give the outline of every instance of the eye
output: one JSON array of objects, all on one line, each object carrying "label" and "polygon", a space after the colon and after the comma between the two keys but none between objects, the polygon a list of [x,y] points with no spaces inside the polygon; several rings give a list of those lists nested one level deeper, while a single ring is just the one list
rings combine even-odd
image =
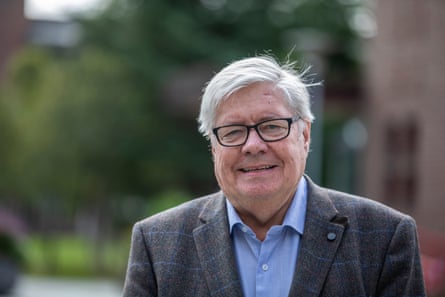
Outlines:
[{"label": "eye", "polygon": [[284,122],[276,120],[276,121],[267,122],[263,124],[259,127],[262,133],[266,135],[273,135],[280,134],[284,132],[286,132],[287,129],[286,122]]},{"label": "eye", "polygon": [[284,127],[279,125],[273,124],[267,124],[263,126],[261,126],[261,129],[264,131],[274,131],[279,130],[284,128]]},{"label": "eye", "polygon": [[244,136],[246,131],[245,132],[245,127],[241,126],[231,126],[229,127],[225,127],[220,129],[219,131],[219,135],[222,140],[228,141],[240,138]]}]

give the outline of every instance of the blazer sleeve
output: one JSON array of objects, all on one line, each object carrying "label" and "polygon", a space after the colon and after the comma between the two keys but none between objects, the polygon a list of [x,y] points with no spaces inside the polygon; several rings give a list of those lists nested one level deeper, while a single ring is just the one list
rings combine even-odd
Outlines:
[{"label": "blazer sleeve", "polygon": [[151,262],[146,244],[145,237],[139,222],[133,226],[129,259],[128,263],[126,276],[123,291],[123,297],[146,297],[157,296],[156,284]]},{"label": "blazer sleeve", "polygon": [[405,216],[398,225],[393,235],[386,254],[382,271],[379,282],[377,296],[426,296],[424,285],[416,227],[415,222],[411,217]]}]

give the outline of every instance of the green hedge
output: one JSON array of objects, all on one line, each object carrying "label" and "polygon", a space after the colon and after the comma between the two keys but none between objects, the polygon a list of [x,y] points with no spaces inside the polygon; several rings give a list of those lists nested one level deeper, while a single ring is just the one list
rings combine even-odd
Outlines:
[{"label": "green hedge", "polygon": [[128,235],[119,240],[110,241],[101,243],[97,246],[89,240],[74,236],[65,236],[46,238],[39,236],[34,236],[29,238],[23,242],[24,262],[23,269],[25,273],[40,275],[46,275],[76,277],[115,277],[120,278],[124,275],[128,257],[129,245],[130,239]]}]

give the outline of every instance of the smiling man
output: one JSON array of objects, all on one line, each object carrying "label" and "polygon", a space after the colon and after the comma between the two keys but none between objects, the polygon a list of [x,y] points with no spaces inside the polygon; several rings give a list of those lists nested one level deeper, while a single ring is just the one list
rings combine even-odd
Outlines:
[{"label": "smiling man", "polygon": [[232,94],[218,107],[213,131],[212,146],[215,168],[215,174],[219,184],[244,223],[252,229],[260,241],[264,241],[267,232],[272,226],[282,224],[285,215],[292,201],[298,184],[304,172],[310,136],[310,122],[305,122],[282,102],[286,94],[271,82],[257,82],[238,90]]},{"label": "smiling man", "polygon": [[279,65],[272,57],[264,56],[243,59],[230,64],[214,76],[204,91],[199,119],[199,130],[211,143],[215,175],[221,191],[186,203],[136,223],[134,227],[129,261],[124,290],[124,296],[327,296],[425,296],[415,222],[411,217],[371,200],[319,187],[304,174],[310,143],[311,122],[314,118],[311,112],[308,87],[290,64]]}]

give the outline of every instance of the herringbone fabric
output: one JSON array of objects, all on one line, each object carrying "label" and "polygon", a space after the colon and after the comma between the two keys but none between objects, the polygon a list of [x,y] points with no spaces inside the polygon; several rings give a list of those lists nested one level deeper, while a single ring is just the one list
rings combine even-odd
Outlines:
[{"label": "herringbone fabric", "polygon": [[[303,236],[301,241],[297,265],[289,296],[308,297],[312,296],[341,297],[377,296],[386,297],[406,297],[425,296],[415,223],[412,218],[371,200],[319,187],[308,179],[308,205]],[[241,288],[229,232],[224,196],[221,192],[197,199],[136,223],[133,230],[132,242],[127,274],[123,293],[123,297],[168,296],[176,297],[185,296],[225,296],[229,297],[242,296]],[[280,284],[269,284],[276,287]]]}]

